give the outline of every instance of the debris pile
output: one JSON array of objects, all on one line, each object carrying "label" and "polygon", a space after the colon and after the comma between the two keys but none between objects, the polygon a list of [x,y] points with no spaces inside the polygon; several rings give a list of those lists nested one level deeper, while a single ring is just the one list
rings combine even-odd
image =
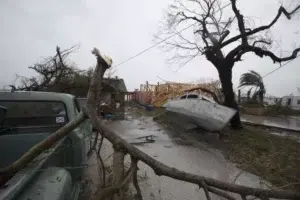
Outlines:
[{"label": "debris pile", "polygon": [[[196,83],[182,83],[166,81],[165,83],[161,84],[159,82],[155,85],[153,84],[149,84],[147,80],[145,84],[141,84],[140,87],[140,91],[137,91],[137,99],[140,104],[147,105],[152,105],[155,107],[160,107],[165,103],[166,103],[168,99],[171,99],[184,94],[187,90],[191,90],[191,89],[200,87],[203,88],[207,89],[213,92],[220,98],[222,98],[221,95],[221,89],[220,82],[217,80],[212,80],[210,81],[203,81]],[[203,91],[197,91],[197,93],[203,93]],[[209,94],[204,93],[209,96],[211,95]]]}]

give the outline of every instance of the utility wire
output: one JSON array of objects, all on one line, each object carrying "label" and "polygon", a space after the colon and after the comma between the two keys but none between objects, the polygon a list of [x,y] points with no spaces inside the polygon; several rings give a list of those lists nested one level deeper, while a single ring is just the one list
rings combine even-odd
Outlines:
[{"label": "utility wire", "polygon": [[297,58],[295,58],[291,60],[290,60],[279,67],[273,70],[262,77],[263,78],[264,78],[275,72],[281,68],[285,66],[291,62],[293,61],[300,56],[300,54],[299,54],[295,57]]},{"label": "utility wire", "polygon": [[[190,28],[196,24],[197,23],[199,22],[196,22],[192,24],[171,35],[168,37],[149,47],[138,53],[119,63],[114,66],[115,68],[135,58],[146,52],[151,49],[168,40],[173,37]],[[211,14],[214,14],[229,6],[230,5],[232,4],[230,3],[227,4],[219,9],[213,13]]]},{"label": "utility wire", "polygon": [[177,32],[166,38],[151,46],[136,54],[124,61],[114,66],[117,67],[135,58],[151,49],[162,43],[180,33],[186,30],[196,24],[197,22],[194,23],[186,27],[178,32]]}]

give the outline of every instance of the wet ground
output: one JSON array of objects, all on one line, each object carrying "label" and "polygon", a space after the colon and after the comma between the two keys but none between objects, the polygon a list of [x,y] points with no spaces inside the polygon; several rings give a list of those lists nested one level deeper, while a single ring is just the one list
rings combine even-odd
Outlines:
[{"label": "wet ground", "polygon": [[[300,142],[300,117],[295,116],[291,116],[287,117],[281,116],[272,117],[268,116],[261,116],[245,115],[241,115],[242,121],[253,123],[255,124],[266,125],[275,128],[267,128],[269,133],[275,135],[292,139],[297,141]],[[278,129],[276,128],[282,128],[287,130]]]},{"label": "wet ground", "polygon": [[[196,133],[188,133],[180,129],[170,131],[161,125],[153,121],[151,117],[144,116],[140,117],[135,117],[129,113],[126,120],[112,122],[109,126],[113,127],[119,135],[131,142],[144,141],[144,139],[137,139],[135,138],[153,134],[155,142],[144,145],[138,145],[137,147],[146,153],[171,167],[175,167],[181,170],[192,173],[206,176],[228,182],[255,187],[262,187],[262,181],[256,176],[240,170],[233,164],[226,160],[220,151],[213,149],[200,141]],[[169,178],[156,176],[151,168],[140,162],[139,163],[139,174],[140,184],[144,199],[149,200],[170,200],[205,199],[204,193],[196,185],[179,181]],[[104,149],[108,148],[109,144],[105,142]],[[212,199],[222,199],[217,196],[212,196]],[[106,157],[111,153],[105,150]]]},{"label": "wet ground", "polygon": [[300,117],[293,116],[289,117],[279,116],[274,117],[270,116],[262,116],[246,115],[242,115],[242,117],[241,117],[243,121],[246,121],[258,124],[266,125],[271,126],[282,128],[290,129],[292,130],[296,130],[300,131]]}]

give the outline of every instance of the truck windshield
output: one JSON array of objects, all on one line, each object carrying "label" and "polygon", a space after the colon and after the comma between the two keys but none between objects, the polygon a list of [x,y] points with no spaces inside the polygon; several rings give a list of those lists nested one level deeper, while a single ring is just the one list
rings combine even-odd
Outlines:
[{"label": "truck windshield", "polygon": [[49,101],[0,101],[0,106],[5,107],[7,110],[3,123],[3,127],[10,127],[31,126],[41,126],[64,125],[67,121],[67,114],[65,106],[63,102]]}]

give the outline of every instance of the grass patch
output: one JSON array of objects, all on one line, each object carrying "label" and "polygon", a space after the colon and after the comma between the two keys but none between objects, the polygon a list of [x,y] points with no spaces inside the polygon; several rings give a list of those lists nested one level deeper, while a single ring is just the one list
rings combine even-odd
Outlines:
[{"label": "grass patch", "polygon": [[298,116],[300,115],[300,111],[298,110],[294,110],[286,106],[278,105],[267,105],[262,107],[260,104],[251,104],[247,103],[249,104],[242,104],[242,106],[240,108],[240,112],[246,114],[253,114],[248,112],[247,112],[245,108],[263,108],[264,110],[262,115],[265,116],[276,116],[280,115],[287,116]]},{"label": "grass patch", "polygon": [[285,106],[277,105],[268,105],[270,106],[266,106],[265,109],[264,115],[269,116],[283,115],[286,116],[298,116],[300,115],[300,111],[298,110],[293,110],[290,108]]},{"label": "grass patch", "polygon": [[240,168],[257,175],[261,177],[275,186],[286,189],[291,189],[300,191],[300,143],[291,139],[269,134],[266,130],[246,126],[242,131],[232,131],[232,133],[226,142],[228,149],[228,159],[238,164]]}]

